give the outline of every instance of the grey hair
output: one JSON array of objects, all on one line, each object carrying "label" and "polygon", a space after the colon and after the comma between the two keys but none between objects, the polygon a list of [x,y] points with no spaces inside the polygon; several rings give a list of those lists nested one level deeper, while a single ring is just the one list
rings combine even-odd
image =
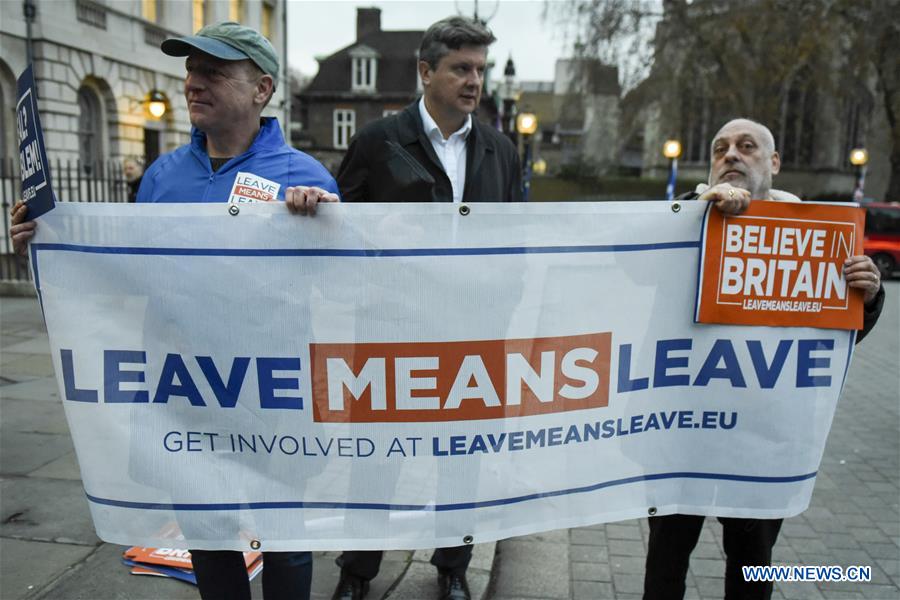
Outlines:
[{"label": "grey hair", "polygon": [[436,68],[440,60],[452,50],[458,50],[464,46],[488,46],[496,40],[492,32],[483,24],[474,20],[458,16],[444,18],[430,26],[423,36],[419,51],[419,60],[425,61],[432,68]]}]

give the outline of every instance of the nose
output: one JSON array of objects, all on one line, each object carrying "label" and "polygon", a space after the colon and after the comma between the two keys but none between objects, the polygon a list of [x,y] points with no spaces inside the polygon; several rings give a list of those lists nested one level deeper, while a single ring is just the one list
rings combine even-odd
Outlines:
[{"label": "nose", "polygon": [[740,158],[740,154],[738,151],[736,144],[730,144],[727,151],[725,156],[725,160],[730,163],[738,161]]},{"label": "nose", "polygon": [[202,89],[205,87],[203,77],[195,70],[185,73],[184,87],[186,92]]}]

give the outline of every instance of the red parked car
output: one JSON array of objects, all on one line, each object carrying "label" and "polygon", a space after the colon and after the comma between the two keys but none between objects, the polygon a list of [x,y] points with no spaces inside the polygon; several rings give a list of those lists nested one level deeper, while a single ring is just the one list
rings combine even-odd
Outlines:
[{"label": "red parked car", "polygon": [[888,279],[900,269],[900,203],[883,203],[874,202],[861,205],[866,211],[865,235],[864,240],[864,253],[870,256],[881,273],[882,279]]}]

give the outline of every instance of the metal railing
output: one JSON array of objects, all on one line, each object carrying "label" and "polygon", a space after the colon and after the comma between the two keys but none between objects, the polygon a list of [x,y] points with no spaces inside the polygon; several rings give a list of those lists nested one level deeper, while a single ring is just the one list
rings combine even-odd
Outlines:
[{"label": "metal railing", "polygon": [[[126,202],[128,198],[128,186],[123,174],[121,163],[116,161],[102,161],[94,163],[85,163],[69,160],[58,160],[50,162],[51,179],[57,202]],[[18,158],[0,159],[0,209],[2,209],[2,230],[0,230],[0,280],[15,281],[30,281],[30,275],[27,265],[27,260],[14,254],[9,233],[11,208],[21,196],[21,185]]]}]

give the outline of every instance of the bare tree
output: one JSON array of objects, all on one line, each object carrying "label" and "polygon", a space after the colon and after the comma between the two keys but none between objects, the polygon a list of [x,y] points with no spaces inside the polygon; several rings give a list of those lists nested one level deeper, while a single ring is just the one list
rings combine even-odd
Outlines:
[{"label": "bare tree", "polygon": [[[684,90],[702,94],[714,112],[728,106],[727,113],[749,115],[767,123],[782,123],[798,83],[836,102],[864,101],[859,97],[873,80],[875,93],[867,102],[883,102],[891,132],[889,198],[900,199],[900,70],[897,66],[900,35],[900,0],[693,0],[570,0],[548,3],[545,17],[555,21],[567,30],[575,55],[618,65],[625,90],[637,90],[648,98],[684,97]],[[663,106],[663,118],[678,130],[682,106]]]}]

